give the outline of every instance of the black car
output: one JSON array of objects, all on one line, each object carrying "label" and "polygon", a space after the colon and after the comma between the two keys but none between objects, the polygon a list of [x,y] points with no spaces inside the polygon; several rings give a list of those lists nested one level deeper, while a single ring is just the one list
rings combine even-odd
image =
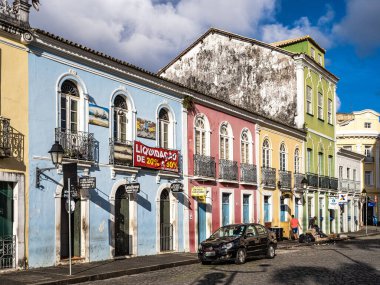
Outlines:
[{"label": "black car", "polygon": [[265,228],[263,225],[250,223],[251,224],[238,224],[228,225],[221,227],[216,231],[207,239],[200,244],[198,250],[198,256],[202,264],[209,264],[213,261],[234,260],[236,264],[241,264],[245,263],[247,257],[251,257],[265,254],[269,258],[274,258],[277,245],[277,241],[274,233]]}]

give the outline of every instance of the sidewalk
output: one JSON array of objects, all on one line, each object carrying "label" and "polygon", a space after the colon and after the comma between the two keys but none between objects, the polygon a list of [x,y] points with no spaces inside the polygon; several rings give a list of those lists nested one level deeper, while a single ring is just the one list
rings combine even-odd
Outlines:
[{"label": "sidewalk", "polygon": [[36,284],[44,285],[51,284],[59,285],[72,284],[89,281],[107,279],[127,275],[135,274],[167,268],[191,264],[198,263],[197,255],[189,253],[171,253],[169,254],[163,254],[148,256],[142,256],[124,259],[77,264],[72,266],[72,276],[69,276],[69,266],[65,265],[52,267],[33,269],[22,271],[14,271],[7,273],[0,274],[0,285],[13,285]]}]

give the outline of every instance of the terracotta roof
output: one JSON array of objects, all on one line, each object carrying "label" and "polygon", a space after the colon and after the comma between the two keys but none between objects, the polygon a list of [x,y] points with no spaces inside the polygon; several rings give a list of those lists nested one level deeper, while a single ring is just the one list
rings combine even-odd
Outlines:
[{"label": "terracotta roof", "polygon": [[291,39],[289,39],[272,43],[270,44],[277,47],[282,47],[290,45],[296,43],[301,42],[306,40],[309,41],[315,46],[319,49],[324,53],[326,52],[326,50],[320,46],[318,44],[311,36],[308,35],[300,37]]}]

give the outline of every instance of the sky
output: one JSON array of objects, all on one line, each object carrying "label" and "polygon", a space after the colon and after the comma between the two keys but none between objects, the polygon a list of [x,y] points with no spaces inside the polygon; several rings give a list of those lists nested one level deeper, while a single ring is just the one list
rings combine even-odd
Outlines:
[{"label": "sky", "polygon": [[349,112],[370,109],[380,112],[380,0],[224,0],[79,0],[40,0],[41,4],[39,11],[31,11],[31,27],[42,29],[141,67],[152,72],[156,72],[203,34],[211,27],[217,28],[269,43],[277,41],[307,35],[311,36],[326,50],[325,61],[326,68],[340,79],[337,86],[339,112]]}]

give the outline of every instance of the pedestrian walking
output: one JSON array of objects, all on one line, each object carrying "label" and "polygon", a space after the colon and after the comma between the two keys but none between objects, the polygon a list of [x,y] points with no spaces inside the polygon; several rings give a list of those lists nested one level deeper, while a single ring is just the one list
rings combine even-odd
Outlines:
[{"label": "pedestrian walking", "polygon": [[316,224],[317,218],[315,215],[314,217],[310,218],[309,223],[309,227],[308,225],[309,229],[310,229],[314,228]]},{"label": "pedestrian walking", "polygon": [[301,225],[299,223],[298,219],[293,216],[295,215],[291,215],[292,219],[291,218],[290,224],[292,231],[293,236],[295,240],[298,240],[299,236],[298,233],[299,229],[302,229]]}]

